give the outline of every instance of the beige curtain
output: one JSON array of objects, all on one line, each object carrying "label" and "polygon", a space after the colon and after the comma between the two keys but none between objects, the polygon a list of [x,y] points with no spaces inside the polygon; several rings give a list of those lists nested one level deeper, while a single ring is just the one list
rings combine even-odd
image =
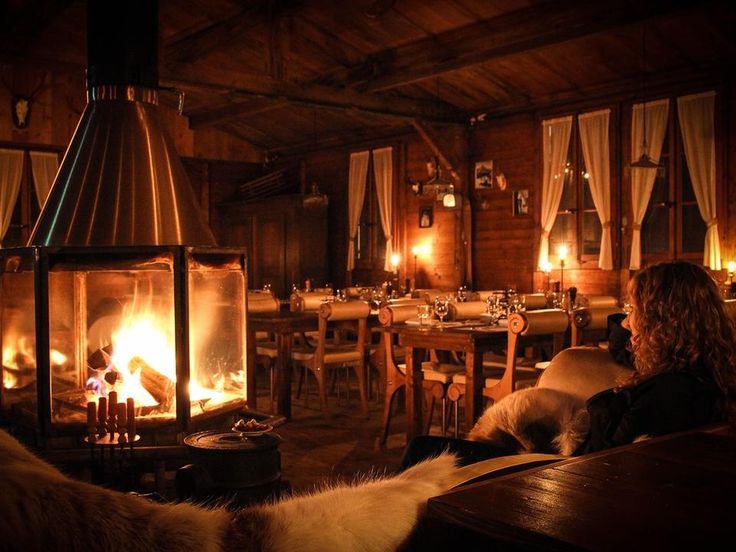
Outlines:
[{"label": "beige curtain", "polygon": [[355,245],[364,199],[369,158],[369,151],[362,151],[351,154],[350,159],[348,198],[349,234],[349,239],[347,261],[347,270],[352,271],[354,267]]},{"label": "beige curtain", "polygon": [[43,208],[46,199],[52,185],[59,166],[57,153],[51,152],[43,152],[31,151],[30,153],[34,186],[37,199],[40,208]]},{"label": "beige curtain", "polygon": [[392,147],[386,147],[378,149],[372,151],[377,195],[382,226],[386,242],[384,268],[385,271],[392,271],[392,267],[390,261],[393,251],[392,225],[393,209],[392,197],[393,183]]},{"label": "beige curtain", "polygon": [[611,217],[609,135],[609,124],[610,110],[606,109],[579,115],[578,120],[583,154],[588,175],[588,184],[590,188],[593,201],[602,227],[602,231],[598,267],[604,270],[613,270],[613,263],[611,237]]},{"label": "beige curtain", "polygon": [[[631,161],[639,159],[643,152],[643,132],[646,127],[646,134],[647,152],[653,161],[659,163],[663,143],[667,127],[669,99],[662,99],[644,104],[635,104],[632,109],[631,154]],[[633,216],[632,225],[633,229],[629,269],[638,270],[641,264],[641,226],[648,206],[657,172],[657,168],[643,168],[631,167],[631,196]],[[644,113],[647,118],[644,125]]]},{"label": "beige curtain", "polygon": [[546,120],[542,122],[543,130],[543,169],[541,215],[540,222],[542,231],[540,246],[538,266],[543,267],[547,265],[549,258],[549,236],[555,221],[563,189],[564,179],[564,170],[569,143],[572,124],[572,115],[561,118]]},{"label": "beige curtain", "polygon": [[716,198],[714,119],[714,110],[715,92],[711,91],[704,93],[680,97],[677,99],[679,121],[682,134],[685,154],[700,214],[707,226],[704,248],[704,265],[717,270],[721,270],[721,260],[717,221]]},{"label": "beige curtain", "polygon": [[6,149],[0,148],[0,247],[2,247],[2,242],[10,224],[20,188],[23,166],[23,158],[24,152],[21,150]]}]

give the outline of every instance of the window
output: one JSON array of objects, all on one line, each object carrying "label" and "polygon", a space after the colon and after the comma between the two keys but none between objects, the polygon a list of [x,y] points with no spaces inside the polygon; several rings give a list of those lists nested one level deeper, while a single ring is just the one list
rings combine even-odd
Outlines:
[{"label": "window", "polygon": [[[25,246],[41,211],[34,186],[31,152],[23,149],[23,162],[20,186],[8,229],[2,239],[2,247],[8,247]],[[7,149],[22,150],[9,145]],[[49,179],[53,179],[54,174],[48,174]]]},{"label": "window", "polygon": [[386,241],[380,217],[380,211],[376,189],[374,171],[373,156],[371,156],[368,169],[364,201],[357,233],[355,256],[355,269],[360,270],[383,270],[385,257]]},{"label": "window", "polygon": [[550,256],[554,258],[560,245],[567,245],[569,253],[568,259],[576,260],[581,265],[597,262],[600,248],[602,229],[588,183],[588,176],[583,155],[577,116],[574,116],[571,132],[564,177],[563,190],[555,222],[550,234]]},{"label": "window", "polygon": [[660,158],[660,163],[650,199],[642,225],[641,234],[642,260],[649,264],[664,260],[687,259],[702,263],[706,227],[698,208],[685,155],[677,117],[676,100],[671,100],[667,128]]}]

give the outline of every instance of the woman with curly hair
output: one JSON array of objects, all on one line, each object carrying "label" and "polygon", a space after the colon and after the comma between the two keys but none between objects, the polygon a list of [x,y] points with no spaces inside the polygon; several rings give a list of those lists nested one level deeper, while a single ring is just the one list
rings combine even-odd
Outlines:
[{"label": "woman with curly hair", "polygon": [[632,333],[628,345],[633,357],[634,371],[629,378],[616,388],[599,393],[590,399],[587,406],[591,422],[586,442],[577,450],[579,454],[628,443],[643,435],[653,436],[691,429],[712,422],[727,420],[736,425],[736,333],[733,322],[726,312],[723,299],[713,278],[701,267],[691,263],[678,261],[653,265],[638,272],[629,282],[628,289],[631,311],[621,325]]}]

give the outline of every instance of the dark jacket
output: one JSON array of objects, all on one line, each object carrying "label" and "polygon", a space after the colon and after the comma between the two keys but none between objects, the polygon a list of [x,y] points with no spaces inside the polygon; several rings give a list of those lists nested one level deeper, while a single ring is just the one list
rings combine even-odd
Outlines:
[{"label": "dark jacket", "polygon": [[686,370],[658,374],[633,387],[618,390],[611,389],[600,392],[588,400],[587,407],[590,417],[590,429],[586,440],[574,454],[579,455],[629,443],[640,436],[657,436],[691,429],[723,419],[718,407],[719,390],[708,370],[699,364]]}]

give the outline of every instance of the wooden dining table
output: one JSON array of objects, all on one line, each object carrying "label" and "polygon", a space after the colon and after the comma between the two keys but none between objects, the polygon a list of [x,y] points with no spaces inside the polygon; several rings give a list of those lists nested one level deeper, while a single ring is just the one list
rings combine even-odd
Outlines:
[{"label": "wooden dining table", "polygon": [[403,323],[390,326],[389,331],[397,333],[400,341],[406,350],[406,389],[407,441],[413,437],[422,434],[422,363],[429,349],[464,353],[466,376],[465,413],[465,427],[469,430],[483,411],[483,353],[506,346],[508,333],[505,325],[492,326],[476,321],[467,321],[459,324],[447,323],[442,327],[438,325],[425,326]]},{"label": "wooden dining table", "polygon": [[736,436],[731,428],[721,425],[657,438],[499,476],[463,487],[429,500],[426,515],[407,550],[442,549],[462,543],[465,549],[542,550],[700,550],[729,549],[733,544],[733,523],[736,518],[736,472],[733,461],[736,456]]},{"label": "wooden dining table", "polygon": [[296,312],[283,310],[272,312],[257,312],[249,313],[247,322],[248,344],[248,368],[246,376],[246,390],[249,406],[255,409],[256,403],[255,350],[256,346],[255,332],[268,332],[275,335],[277,354],[275,365],[276,413],[287,419],[291,419],[291,356],[294,334],[317,330],[318,326],[318,311],[308,311]]}]

